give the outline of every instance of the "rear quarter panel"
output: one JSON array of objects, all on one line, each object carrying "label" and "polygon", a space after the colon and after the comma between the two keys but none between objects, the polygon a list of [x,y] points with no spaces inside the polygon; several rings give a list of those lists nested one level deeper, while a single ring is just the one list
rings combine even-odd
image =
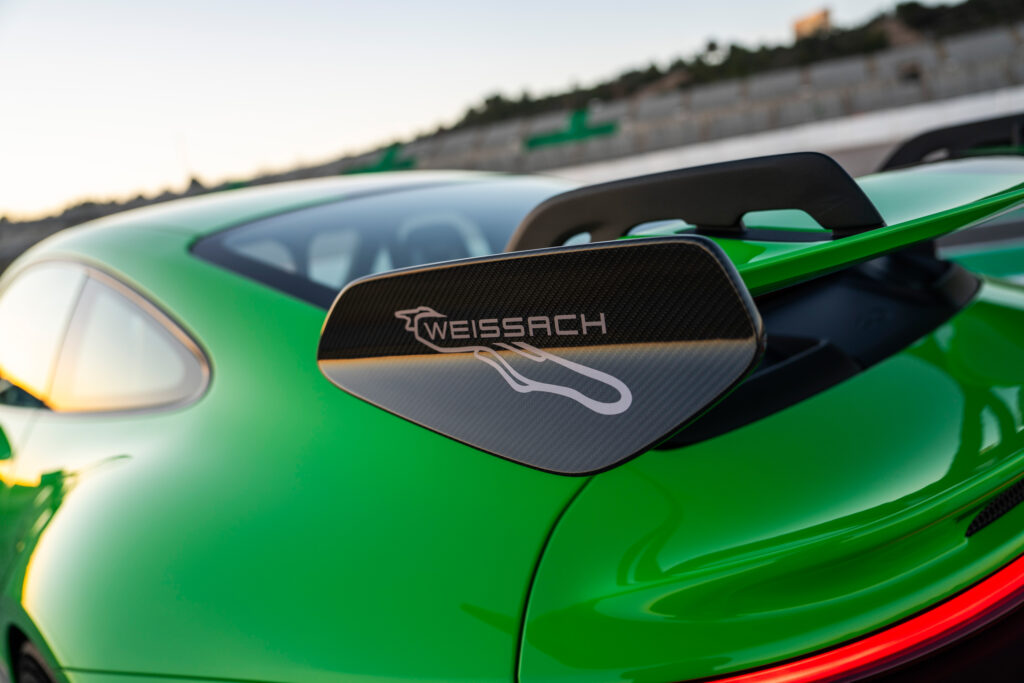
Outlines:
[{"label": "rear quarter panel", "polygon": [[49,500],[24,539],[0,606],[4,626],[28,624],[72,679],[92,680],[85,672],[125,672],[256,680],[419,679],[511,681],[526,590],[549,527],[582,482],[537,472],[475,451],[389,415],[339,391],[318,372],[314,352],[325,312],[188,256],[188,238],[170,231],[73,233],[46,246],[45,255],[90,260],[112,270],[170,312],[199,341],[211,360],[210,390],[194,404],[173,411],[99,416],[39,414],[29,443],[14,455],[19,478],[37,482],[35,494]]},{"label": "rear quarter panel", "polygon": [[974,583],[1024,552],[1024,505],[968,539],[966,526],[992,494],[1024,475],[1024,290],[990,282],[964,311],[908,349],[812,399],[723,436],[683,449],[650,452],[622,467],[594,477],[563,517],[541,562],[527,613],[521,667],[522,681],[683,681],[761,666],[837,644],[904,618]]}]

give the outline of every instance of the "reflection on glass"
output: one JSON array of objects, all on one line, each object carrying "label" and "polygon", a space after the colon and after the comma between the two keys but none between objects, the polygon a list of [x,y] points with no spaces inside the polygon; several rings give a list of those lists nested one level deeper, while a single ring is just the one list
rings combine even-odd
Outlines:
[{"label": "reflection on glass", "polygon": [[94,280],[90,280],[83,291],[81,303],[72,322],[58,368],[50,402],[56,410],[69,411],[127,410],[174,403],[192,396],[199,388],[203,380],[201,366],[192,354],[164,327],[122,294]]},{"label": "reflection on glass", "polygon": [[33,266],[17,276],[0,296],[0,378],[0,402],[15,405],[38,405],[46,400],[53,364],[67,325],[67,320],[85,278],[84,269],[74,264],[52,262]]},{"label": "reflection on glass", "polygon": [[295,272],[297,268],[294,258],[284,246],[272,240],[257,240],[243,243],[237,246],[237,251],[250,258],[273,266],[287,272]]},{"label": "reflection on glass", "polygon": [[224,233],[222,244],[232,254],[335,290],[358,277],[393,269],[501,252],[519,221],[540,201],[567,188],[565,183],[551,179],[504,179],[499,183],[484,181],[395,192],[352,199],[304,209],[259,220]]}]

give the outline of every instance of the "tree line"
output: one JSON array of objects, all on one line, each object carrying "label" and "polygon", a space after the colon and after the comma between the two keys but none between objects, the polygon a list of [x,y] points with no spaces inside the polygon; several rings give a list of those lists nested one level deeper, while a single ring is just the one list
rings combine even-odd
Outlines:
[{"label": "tree line", "polygon": [[642,69],[630,70],[606,82],[587,88],[578,87],[566,92],[536,97],[527,92],[511,97],[501,93],[492,94],[468,110],[451,129],[462,129],[545,112],[581,109],[593,100],[608,101],[630,97],[648,88],[679,89],[791,67],[797,67],[828,59],[872,53],[890,47],[889,33],[894,22],[924,38],[940,38],[1024,19],[1024,0],[966,0],[958,4],[926,6],[916,2],[899,3],[891,14],[882,14],[854,28],[835,28],[802,38],[788,45],[766,45],[750,48],[734,43],[724,46],[710,39],[702,51],[688,59],[680,57],[664,68],[654,64]]}]

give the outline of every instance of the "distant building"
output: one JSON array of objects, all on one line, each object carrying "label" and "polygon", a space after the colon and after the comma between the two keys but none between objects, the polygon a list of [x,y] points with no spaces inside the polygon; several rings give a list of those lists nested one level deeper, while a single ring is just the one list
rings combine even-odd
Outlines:
[{"label": "distant building", "polygon": [[885,34],[889,47],[898,47],[921,42],[925,39],[923,35],[909,27],[895,16],[891,15],[886,15],[877,20],[876,26]]},{"label": "distant building", "polygon": [[829,8],[824,8],[799,18],[794,21],[793,28],[796,41],[820,33],[828,32],[831,28],[830,13]]}]

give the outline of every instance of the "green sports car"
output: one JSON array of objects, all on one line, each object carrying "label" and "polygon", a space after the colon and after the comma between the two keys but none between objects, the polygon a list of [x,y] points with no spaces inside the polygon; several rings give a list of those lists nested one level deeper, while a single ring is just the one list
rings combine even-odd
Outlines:
[{"label": "green sports car", "polygon": [[225,192],[133,211],[62,232],[22,255],[0,280],[0,679],[22,683],[141,683],[161,681],[504,681],[785,682],[859,680],[1020,680],[1017,653],[1024,639],[1024,404],[1024,222],[1024,158],[966,153],[988,143],[967,128],[940,136],[947,160],[923,163],[932,148],[854,182],[828,156],[797,154],[731,162],[580,188],[549,178],[461,172],[411,172],[355,176]]}]

